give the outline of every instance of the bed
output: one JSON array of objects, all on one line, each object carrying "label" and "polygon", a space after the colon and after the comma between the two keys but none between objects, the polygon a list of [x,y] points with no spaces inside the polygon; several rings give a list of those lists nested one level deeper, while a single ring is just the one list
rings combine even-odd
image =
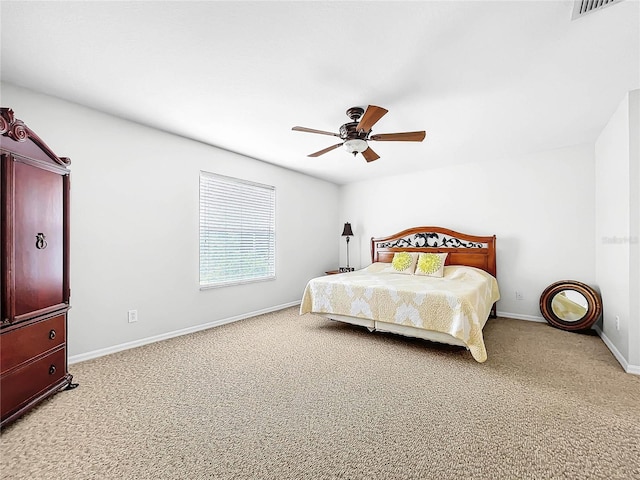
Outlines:
[{"label": "bed", "polygon": [[[299,314],[311,313],[323,315],[328,319],[366,327],[371,331],[387,332],[465,347],[477,362],[486,362],[487,356],[482,331],[489,317],[496,317],[496,302],[500,297],[496,274],[496,237],[470,235],[440,227],[427,226],[410,228],[389,236],[371,239],[371,265],[360,270],[315,278],[309,281],[304,291]],[[406,266],[400,260],[415,262],[400,273],[396,268]],[[431,265],[431,261],[440,258],[441,265]],[[438,266],[439,271],[431,271]]]}]

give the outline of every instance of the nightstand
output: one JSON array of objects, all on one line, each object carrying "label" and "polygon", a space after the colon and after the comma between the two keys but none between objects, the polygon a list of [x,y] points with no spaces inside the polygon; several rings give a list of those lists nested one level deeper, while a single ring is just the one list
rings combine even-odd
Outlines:
[{"label": "nightstand", "polygon": [[331,271],[326,271],[325,274],[328,275],[332,275],[342,273],[338,270],[329,270]]}]

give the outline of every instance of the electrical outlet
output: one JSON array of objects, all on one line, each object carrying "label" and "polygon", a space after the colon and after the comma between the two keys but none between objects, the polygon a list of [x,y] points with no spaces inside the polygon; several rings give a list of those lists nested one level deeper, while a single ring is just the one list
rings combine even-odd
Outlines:
[{"label": "electrical outlet", "polygon": [[616,330],[619,331],[620,329],[620,317],[616,315],[615,318]]},{"label": "electrical outlet", "polygon": [[515,295],[516,300],[523,300],[523,293],[521,291],[517,291],[516,290]]},{"label": "electrical outlet", "polygon": [[130,323],[137,322],[138,320],[138,314],[137,310],[129,310],[128,313],[128,322]]}]

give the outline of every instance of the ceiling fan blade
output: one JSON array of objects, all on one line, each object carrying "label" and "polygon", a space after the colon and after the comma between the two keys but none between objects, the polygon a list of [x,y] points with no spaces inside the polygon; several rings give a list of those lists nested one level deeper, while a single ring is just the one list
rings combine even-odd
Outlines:
[{"label": "ceiling fan blade", "polygon": [[356,128],[357,131],[370,131],[373,125],[383,117],[388,111],[384,108],[372,105],[369,105],[360,120]]},{"label": "ceiling fan blade", "polygon": [[370,147],[365,150],[361,153],[367,162],[371,162],[380,158]]},{"label": "ceiling fan blade", "polygon": [[327,135],[339,137],[341,136],[339,134],[325,131],[314,129],[298,126],[294,126],[292,130],[297,131]]},{"label": "ceiling fan blade", "polygon": [[308,157],[317,157],[337,148],[343,145],[343,143],[338,143],[338,144],[331,146],[317,152],[308,155]]},{"label": "ceiling fan blade", "polygon": [[408,132],[385,134],[379,134],[371,135],[369,139],[377,141],[414,141],[419,142],[423,141],[426,135],[426,131],[418,131],[414,132]]}]

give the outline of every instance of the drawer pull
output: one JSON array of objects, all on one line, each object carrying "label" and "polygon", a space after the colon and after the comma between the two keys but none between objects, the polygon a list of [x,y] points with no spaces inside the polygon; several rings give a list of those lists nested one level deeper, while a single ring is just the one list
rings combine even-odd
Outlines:
[{"label": "drawer pull", "polygon": [[46,237],[44,233],[38,233],[36,236],[36,248],[39,249],[44,249],[46,248],[48,244],[47,245]]},{"label": "drawer pull", "polygon": [[51,365],[49,369],[49,374],[52,375],[56,372],[56,368],[55,365]]},{"label": "drawer pull", "polygon": [[56,335],[56,332],[53,328],[49,333],[49,339],[51,339],[51,340],[55,339]]}]

